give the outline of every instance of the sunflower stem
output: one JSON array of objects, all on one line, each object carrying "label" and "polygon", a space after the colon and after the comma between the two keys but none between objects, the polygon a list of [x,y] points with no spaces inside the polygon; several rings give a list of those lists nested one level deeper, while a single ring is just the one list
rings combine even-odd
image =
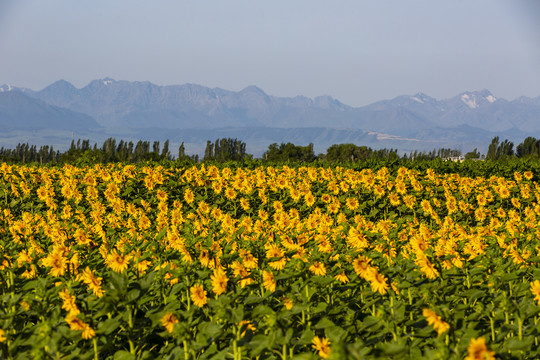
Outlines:
[{"label": "sunflower stem", "polygon": [[184,358],[185,360],[189,360],[189,358],[188,347],[187,342],[184,338],[183,342],[184,348]]},{"label": "sunflower stem", "polygon": [[494,317],[492,316],[491,315],[490,320],[491,334],[492,342],[495,342],[495,334],[494,321]]},{"label": "sunflower stem", "polygon": [[98,360],[99,359],[98,354],[97,338],[95,336],[93,339],[94,360]]}]

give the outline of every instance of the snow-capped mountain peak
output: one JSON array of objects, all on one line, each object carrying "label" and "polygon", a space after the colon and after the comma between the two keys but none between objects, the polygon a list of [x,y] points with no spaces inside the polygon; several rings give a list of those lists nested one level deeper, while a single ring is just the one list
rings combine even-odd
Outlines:
[{"label": "snow-capped mountain peak", "polygon": [[12,85],[8,84],[6,85],[2,85],[0,88],[0,92],[8,92],[13,90],[15,88]]},{"label": "snow-capped mountain peak", "polygon": [[482,106],[487,106],[497,101],[497,98],[488,90],[480,90],[482,91],[467,92],[460,94],[460,100],[470,108],[472,109],[476,109]]},{"label": "snow-capped mountain peak", "polygon": [[497,99],[492,95],[488,95],[487,97],[486,95],[486,100],[491,103],[494,103]]},{"label": "snow-capped mountain peak", "polygon": [[463,103],[464,103],[472,109],[475,109],[479,107],[479,106],[476,101],[476,96],[473,94],[468,94],[466,93],[461,95],[461,99]]},{"label": "snow-capped mountain peak", "polygon": [[420,98],[416,96],[414,96],[410,98],[412,99],[410,100],[413,100],[422,104],[425,102]]}]

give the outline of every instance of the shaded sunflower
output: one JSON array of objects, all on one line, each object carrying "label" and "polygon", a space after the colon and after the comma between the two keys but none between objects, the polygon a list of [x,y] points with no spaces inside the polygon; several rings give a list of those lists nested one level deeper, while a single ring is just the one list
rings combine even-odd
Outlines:
[{"label": "shaded sunflower", "polygon": [[173,332],[174,324],[175,324],[179,322],[177,318],[170,312],[168,312],[160,319],[161,323],[166,329],[168,333],[172,333]]}]

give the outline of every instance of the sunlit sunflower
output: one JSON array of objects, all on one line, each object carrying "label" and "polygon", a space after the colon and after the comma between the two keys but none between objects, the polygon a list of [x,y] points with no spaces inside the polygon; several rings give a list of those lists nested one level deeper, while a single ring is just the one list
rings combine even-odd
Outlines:
[{"label": "sunlit sunflower", "polygon": [[5,335],[5,330],[1,329],[0,330],[0,343],[5,342],[7,339]]},{"label": "sunlit sunflower", "polygon": [[347,283],[350,281],[345,273],[346,272],[343,272],[335,276],[335,279],[340,282],[343,283]]},{"label": "sunlit sunflower", "polygon": [[309,192],[305,194],[304,198],[305,204],[309,207],[313,206],[313,205],[315,202],[315,198],[311,192]]},{"label": "sunlit sunflower", "polygon": [[464,360],[495,360],[495,352],[489,351],[485,343],[484,337],[476,338],[472,338],[467,348],[468,352],[468,356]]},{"label": "sunlit sunflower", "polygon": [[403,200],[405,204],[408,208],[412,210],[413,209],[416,202],[416,198],[414,196],[410,195],[405,195],[403,198]]},{"label": "sunlit sunflower", "polygon": [[273,293],[276,289],[276,281],[274,280],[274,276],[271,272],[264,270],[262,275],[263,281],[263,287],[267,290]]},{"label": "sunlit sunflower", "polygon": [[384,275],[377,272],[374,276],[371,277],[370,282],[371,287],[373,292],[379,292],[379,293],[384,295],[387,291],[389,288],[386,277]]},{"label": "sunlit sunflower", "polygon": [[423,316],[427,318],[428,324],[433,326],[433,327],[437,332],[439,336],[450,329],[450,325],[442,320],[440,316],[437,315],[437,313],[427,308],[423,308]]},{"label": "sunlit sunflower", "polygon": [[207,293],[204,289],[202,285],[195,285],[190,288],[191,299],[196,306],[200,307],[204,306],[207,302]]},{"label": "sunlit sunflower", "polygon": [[95,331],[91,328],[89,324],[84,323],[82,335],[82,338],[86,340],[93,338],[95,335]]},{"label": "sunlit sunflower", "polygon": [[420,267],[420,270],[425,274],[427,278],[431,279],[435,279],[439,276],[439,272],[438,271],[425,255],[420,255],[416,261],[417,265],[421,266]]},{"label": "sunlit sunflower", "polygon": [[195,198],[193,193],[189,188],[185,190],[184,195],[184,200],[189,204],[194,203],[192,202],[196,199]]},{"label": "sunlit sunflower", "polygon": [[71,295],[68,289],[67,288],[60,291],[59,294],[60,297],[63,301],[62,309],[64,309],[69,313],[75,315],[80,313],[80,312],[75,302],[76,298],[75,296]]},{"label": "sunlit sunflower", "polygon": [[244,211],[248,211],[250,208],[250,202],[243,197],[240,200],[240,204],[242,208]]},{"label": "sunlit sunflower", "polygon": [[316,350],[318,351],[319,356],[325,359],[329,357],[331,350],[330,346],[331,342],[326,338],[320,338],[316,335],[312,340],[312,347]]},{"label": "sunlit sunflower", "polygon": [[110,254],[107,255],[106,259],[106,263],[112,270],[116,272],[121,273],[125,270],[126,270],[129,265],[130,256],[129,255],[125,255],[125,256],[119,254],[116,250],[117,249],[113,249]]},{"label": "sunlit sunflower", "polygon": [[422,209],[423,210],[425,214],[431,214],[432,210],[432,207],[429,201],[424,199],[424,200],[421,201],[421,205]]},{"label": "sunlit sunflower", "polygon": [[320,276],[325,276],[327,271],[324,263],[317,261],[316,261],[312,263],[312,264],[309,268],[310,271],[314,274]]},{"label": "sunlit sunflower", "polygon": [[219,295],[226,292],[227,288],[228,278],[224,269],[220,267],[216,267],[214,270],[213,275],[211,275],[211,280],[213,292],[217,295]]},{"label": "sunlit sunflower", "polygon": [[359,203],[358,199],[354,198],[347,198],[346,201],[346,206],[348,209],[353,211],[357,209],[359,205]]},{"label": "sunlit sunflower", "polygon": [[535,297],[535,299],[538,303],[540,306],[540,281],[538,280],[534,280],[530,285],[530,289],[532,293]]},{"label": "sunlit sunflower", "polygon": [[231,201],[235,199],[237,195],[236,191],[231,187],[227,187],[225,191],[225,195],[229,201],[230,199]]},{"label": "sunlit sunflower", "polygon": [[87,284],[90,289],[97,297],[102,297],[104,293],[104,292],[101,285],[102,279],[101,277],[97,277],[93,274],[92,270],[88,267],[86,267],[82,272],[82,278],[83,282]]},{"label": "sunlit sunflower", "polygon": [[374,268],[370,265],[371,259],[368,258],[364,256],[359,256],[357,259],[353,260],[353,267],[358,276],[359,276],[367,280],[369,280],[373,274],[373,272]]},{"label": "sunlit sunflower", "polygon": [[47,267],[51,267],[49,272],[51,275],[56,277],[63,276],[65,273],[68,261],[62,254],[62,252],[58,251],[54,251],[47,256],[43,261],[43,265]]}]

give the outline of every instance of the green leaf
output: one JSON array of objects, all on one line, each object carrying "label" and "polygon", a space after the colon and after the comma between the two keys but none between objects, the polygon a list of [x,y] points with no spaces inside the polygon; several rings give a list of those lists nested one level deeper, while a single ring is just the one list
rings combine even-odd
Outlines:
[{"label": "green leaf", "polygon": [[108,319],[99,323],[98,326],[97,331],[105,335],[108,335],[112,333],[120,326],[120,322],[118,317]]},{"label": "green leaf", "polygon": [[398,342],[383,343],[378,346],[383,352],[385,354],[389,356],[393,356],[398,355],[404,352],[408,349],[405,343],[404,343],[400,341],[396,341]]},{"label": "green leaf", "polygon": [[324,317],[313,327],[316,329],[324,329],[328,327],[335,326],[335,324],[330,320],[326,317]]},{"label": "green leaf", "polygon": [[510,338],[505,344],[507,349],[513,351],[530,349],[534,341],[534,337],[531,336],[525,337],[521,340],[519,340],[519,338],[515,336],[515,337]]},{"label": "green leaf", "polygon": [[114,355],[114,360],[134,360],[135,358],[135,356],[129,352],[124,350],[119,350],[121,351],[117,351]]}]

